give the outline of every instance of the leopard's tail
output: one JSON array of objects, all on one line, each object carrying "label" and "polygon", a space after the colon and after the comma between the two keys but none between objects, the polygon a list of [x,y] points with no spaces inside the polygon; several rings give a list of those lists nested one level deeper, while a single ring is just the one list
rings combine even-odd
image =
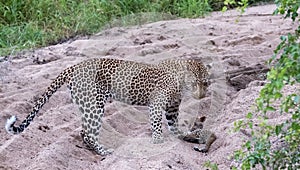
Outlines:
[{"label": "leopard's tail", "polygon": [[32,110],[22,123],[18,126],[14,126],[14,125],[17,120],[16,116],[13,116],[7,120],[5,127],[7,132],[13,134],[18,134],[24,131],[30,124],[43,106],[56,91],[64,84],[70,80],[70,76],[73,72],[74,71],[73,67],[70,67],[59,74],[58,76],[51,84],[43,94],[36,102]]}]

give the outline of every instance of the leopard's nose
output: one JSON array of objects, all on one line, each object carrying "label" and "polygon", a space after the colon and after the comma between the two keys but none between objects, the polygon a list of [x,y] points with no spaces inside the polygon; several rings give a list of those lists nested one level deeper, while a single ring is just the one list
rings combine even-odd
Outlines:
[{"label": "leopard's nose", "polygon": [[196,99],[201,99],[206,96],[204,91],[198,91],[194,93],[193,94],[193,98]]}]

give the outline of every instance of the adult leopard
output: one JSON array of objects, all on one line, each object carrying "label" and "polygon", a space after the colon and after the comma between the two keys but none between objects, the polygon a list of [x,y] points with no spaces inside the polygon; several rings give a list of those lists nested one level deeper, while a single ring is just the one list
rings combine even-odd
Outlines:
[{"label": "adult leopard", "polygon": [[8,119],[5,127],[7,131],[12,134],[18,134],[24,131],[29,125],[42,107],[49,99],[56,90],[66,83],[71,95],[73,102],[77,104],[82,115],[82,128],[81,135],[85,144],[95,151],[97,154],[104,155],[111,153],[111,151],[103,147],[98,141],[99,133],[101,125],[101,120],[104,114],[104,106],[107,99],[110,98],[133,105],[144,105],[149,107],[153,143],[159,143],[163,142],[162,127],[162,113],[165,112],[166,117],[169,129],[172,133],[176,134],[180,133],[178,126],[178,113],[183,93],[187,90],[192,92],[194,98],[201,98],[205,96],[209,82],[209,75],[208,70],[204,64],[198,59],[187,59],[183,60],[177,59],[166,60],[154,65],[115,59],[103,59],[91,59],[65,69],[50,85],[40,98],[36,102],[31,112],[19,126],[14,126],[16,119],[15,115]]}]

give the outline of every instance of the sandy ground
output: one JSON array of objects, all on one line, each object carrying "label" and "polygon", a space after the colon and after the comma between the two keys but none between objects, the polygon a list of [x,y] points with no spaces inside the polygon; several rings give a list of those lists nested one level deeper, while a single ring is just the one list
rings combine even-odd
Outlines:
[{"label": "sandy ground", "polygon": [[[247,133],[238,132],[233,134],[232,130],[234,121],[243,119],[246,113],[252,109],[252,104],[262,87],[252,83],[247,88],[238,91],[226,84],[224,71],[232,70],[242,67],[258,64],[262,64],[268,59],[279,42],[280,35],[290,32],[297,26],[279,16],[272,16],[274,5],[249,8],[241,17],[236,11],[229,11],[225,13],[213,13],[206,18],[163,21],[132,27],[121,27],[109,29],[91,37],[78,39],[61,44],[23,53],[15,56],[11,56],[0,62],[0,136],[0,169],[120,169],[124,170],[139,169],[206,169],[201,165],[208,160],[217,163],[221,170],[228,169],[235,164],[231,156],[234,150],[238,149],[242,141],[248,138]],[[4,126],[6,121],[11,115],[15,115],[22,119],[29,113],[35,100],[58,74],[65,68],[84,60],[97,57],[95,58],[110,57],[149,63],[155,63],[166,58],[177,58],[200,57],[207,63],[213,63],[214,82],[210,88],[210,96],[199,101],[186,97],[181,107],[180,121],[189,120],[198,115],[206,115],[208,119],[205,126],[216,133],[217,139],[207,154],[197,152],[192,150],[193,145],[173,138],[165,128],[164,133],[166,140],[163,144],[155,145],[150,143],[151,134],[149,125],[147,108],[127,105],[115,101],[107,104],[103,130],[99,141],[109,147],[114,149],[114,153],[106,157],[101,157],[83,147],[79,134],[81,128],[79,110],[71,101],[70,94],[65,86],[60,89],[41,110],[39,115],[23,134],[13,136],[6,133]],[[286,118],[279,115],[273,115],[270,121],[278,122]],[[183,124],[181,128],[186,128]]]}]

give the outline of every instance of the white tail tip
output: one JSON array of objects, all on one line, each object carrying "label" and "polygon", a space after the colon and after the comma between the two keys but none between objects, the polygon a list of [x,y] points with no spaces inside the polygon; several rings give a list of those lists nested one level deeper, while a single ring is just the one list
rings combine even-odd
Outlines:
[{"label": "white tail tip", "polygon": [[5,127],[6,131],[9,133],[13,134],[12,126],[16,121],[17,120],[16,116],[12,116],[8,119],[7,120]]}]

